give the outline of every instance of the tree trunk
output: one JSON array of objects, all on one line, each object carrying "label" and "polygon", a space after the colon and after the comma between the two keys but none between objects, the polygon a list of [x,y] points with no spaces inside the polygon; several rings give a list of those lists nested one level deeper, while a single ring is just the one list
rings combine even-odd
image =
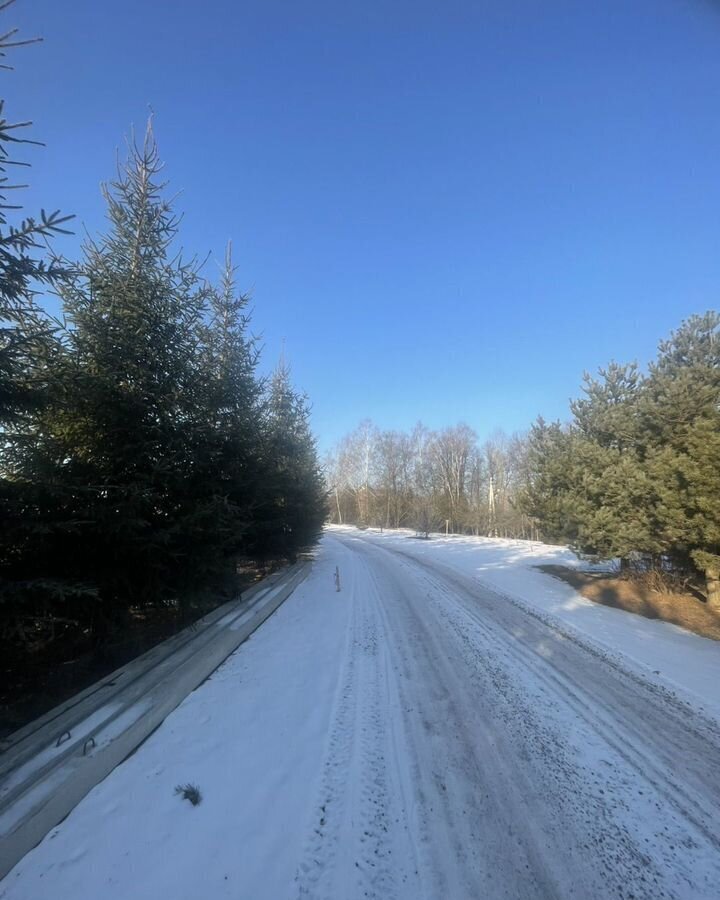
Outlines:
[{"label": "tree trunk", "polygon": [[342,525],[343,523],[338,491],[337,486],[335,490],[335,494],[338,516],[338,524]]},{"label": "tree trunk", "polygon": [[720,614],[720,573],[708,570],[706,572],[707,604],[709,609]]}]

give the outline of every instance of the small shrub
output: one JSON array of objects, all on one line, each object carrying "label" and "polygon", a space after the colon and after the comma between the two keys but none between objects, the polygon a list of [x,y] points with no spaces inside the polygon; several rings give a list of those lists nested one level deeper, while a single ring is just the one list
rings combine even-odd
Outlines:
[{"label": "small shrub", "polygon": [[197,806],[201,802],[202,798],[199,788],[195,785],[188,783],[189,784],[175,786],[175,794],[182,796],[182,798],[188,800],[193,806]]}]

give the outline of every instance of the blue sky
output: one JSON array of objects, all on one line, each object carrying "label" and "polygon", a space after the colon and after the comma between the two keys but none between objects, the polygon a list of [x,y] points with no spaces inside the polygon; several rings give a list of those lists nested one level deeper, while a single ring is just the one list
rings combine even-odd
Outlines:
[{"label": "blue sky", "polygon": [[[99,183],[112,177],[117,149],[132,123],[141,130],[152,106],[158,141],[183,218],[182,243],[188,251],[221,257],[226,240],[232,237],[242,286],[253,293],[255,330],[263,334],[267,367],[278,358],[283,338],[296,381],[312,399],[314,428],[324,449],[368,415],[382,427],[409,428],[419,417],[433,428],[465,420],[480,433],[525,428],[535,416],[566,417],[568,398],[576,394],[583,373],[611,360],[650,359],[658,342],[687,315],[717,307],[720,276],[720,4],[705,0],[609,0],[596,4],[565,0],[452,3],[364,3],[188,2],[19,0],[3,20],[45,37],[45,44],[14,53],[15,73],[3,73],[9,118],[31,118],[47,149],[33,152],[32,187],[24,196],[28,212],[40,205],[74,213],[91,232],[104,222]],[[78,240],[70,238],[60,248],[72,253]]]}]

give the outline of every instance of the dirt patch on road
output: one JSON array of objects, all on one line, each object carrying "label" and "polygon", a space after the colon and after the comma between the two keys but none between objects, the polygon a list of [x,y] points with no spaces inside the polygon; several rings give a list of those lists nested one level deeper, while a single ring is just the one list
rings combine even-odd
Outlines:
[{"label": "dirt patch on road", "polygon": [[587,573],[556,565],[539,565],[539,569],[569,584],[589,600],[636,614],[673,623],[704,637],[720,641],[720,616],[709,609],[705,603],[692,594],[663,592],[652,588],[641,579],[603,573]]}]

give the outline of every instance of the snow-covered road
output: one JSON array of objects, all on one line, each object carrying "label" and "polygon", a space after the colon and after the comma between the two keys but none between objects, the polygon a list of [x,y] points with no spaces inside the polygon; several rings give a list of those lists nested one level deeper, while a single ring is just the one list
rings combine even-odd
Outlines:
[{"label": "snow-covered road", "polygon": [[675,896],[717,896],[720,873],[718,834],[720,787],[717,736],[685,708],[618,670],[518,608],[468,580],[357,537],[343,537],[342,542],[357,556],[350,587],[355,603],[341,691],[332,726],[315,829],[304,856],[301,883],[309,897],[444,897]]},{"label": "snow-covered road", "polygon": [[[720,878],[720,732],[717,721],[588,643],[494,592],[477,579],[406,547],[356,532],[335,531],[325,537],[312,575],[288,602],[203,687],[190,696],[141,749],[90,794],[63,823],[0,884],[1,898],[190,898],[439,900],[552,897],[716,898]],[[171,794],[179,781],[196,781],[204,795],[196,809]],[[331,574],[340,566],[343,592],[335,594]]]}]

